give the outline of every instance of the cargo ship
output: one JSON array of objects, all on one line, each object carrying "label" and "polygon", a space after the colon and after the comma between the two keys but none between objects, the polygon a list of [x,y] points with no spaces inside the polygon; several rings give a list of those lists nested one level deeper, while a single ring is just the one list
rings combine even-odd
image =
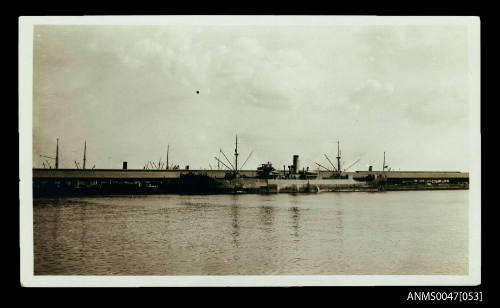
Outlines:
[{"label": "cargo ship", "polygon": [[227,170],[190,170],[188,165],[183,170],[177,166],[171,167],[167,162],[163,169],[161,161],[154,165],[155,169],[127,169],[127,162],[123,162],[123,169],[85,169],[86,151],[86,142],[84,152],[83,169],[75,162],[77,169],[58,169],[58,142],[56,147],[55,168],[33,168],[33,196],[68,195],[144,194],[207,194],[230,193],[311,193],[334,192],[370,192],[400,190],[424,190],[469,189],[469,176],[468,172],[448,171],[393,171],[387,168],[384,154],[383,170],[375,171],[370,166],[368,171],[348,171],[355,163],[346,168],[342,169],[340,143],[337,142],[336,165],[324,154],[331,167],[329,168],[317,163],[323,169],[313,172],[306,168],[299,169],[299,155],[294,155],[292,164],[282,170],[276,170],[269,161],[255,170],[242,170],[252,153],[247,158],[240,168],[238,164],[238,144],[237,136],[233,162],[220,150],[226,160],[214,157]]}]

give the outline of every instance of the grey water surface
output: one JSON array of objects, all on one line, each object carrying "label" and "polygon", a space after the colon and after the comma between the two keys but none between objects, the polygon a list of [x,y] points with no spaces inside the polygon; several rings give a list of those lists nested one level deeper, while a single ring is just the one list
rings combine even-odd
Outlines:
[{"label": "grey water surface", "polygon": [[310,274],[347,275],[354,274],[371,275],[468,274],[468,190],[458,191],[416,191],[369,193],[356,192],[344,193],[247,195],[169,195],[39,198],[34,200],[34,275],[287,275]]}]

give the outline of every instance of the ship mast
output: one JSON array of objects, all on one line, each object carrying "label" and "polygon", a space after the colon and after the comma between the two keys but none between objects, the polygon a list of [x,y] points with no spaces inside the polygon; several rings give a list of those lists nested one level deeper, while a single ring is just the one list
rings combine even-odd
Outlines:
[{"label": "ship mast", "polygon": [[85,169],[86,163],[86,139],[84,145],[84,149],[83,164],[83,168],[81,169]]},{"label": "ship mast", "polygon": [[236,143],[235,152],[235,170],[237,174],[238,171],[238,156],[239,154],[237,150],[238,149],[237,134],[236,136],[236,140],[235,145]]},{"label": "ship mast", "polygon": [[382,171],[385,172],[386,165],[385,164],[385,151],[384,153],[383,163],[383,167]]},{"label": "ship mast", "polygon": [[[234,161],[234,165],[221,148],[219,151],[223,156],[226,160],[227,164],[217,157],[214,157],[215,161],[216,159],[218,163],[218,169],[219,167],[219,163],[231,171],[231,174],[235,175],[239,174],[238,163],[238,157],[241,153],[238,153],[238,141],[237,136],[236,134],[235,144],[235,148],[234,153],[235,157],[233,163]],[[241,166],[241,168],[243,168],[252,155],[254,151],[251,151]]]},{"label": "ship mast", "polygon": [[337,170],[340,176],[341,172],[340,165],[341,165],[340,161],[341,157],[340,150],[339,141],[337,141],[338,145],[338,156],[336,157],[337,159]]},{"label": "ship mast", "polygon": [[59,139],[57,137],[56,146],[56,152],[55,165],[55,169],[58,169],[59,163],[59,157],[58,142]]},{"label": "ship mast", "polygon": [[168,143],[167,150],[167,155],[166,166],[166,170],[170,169],[169,168],[169,145]]}]

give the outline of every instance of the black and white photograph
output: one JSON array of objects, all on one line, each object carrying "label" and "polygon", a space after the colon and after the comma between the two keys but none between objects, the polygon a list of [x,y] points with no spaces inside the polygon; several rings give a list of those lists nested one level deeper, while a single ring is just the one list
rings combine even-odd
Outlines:
[{"label": "black and white photograph", "polygon": [[21,281],[24,286],[280,286],[335,285],[480,285],[481,150],[479,121],[480,103],[479,17],[245,16],[69,16],[21,17],[19,23],[19,115],[20,149]]}]

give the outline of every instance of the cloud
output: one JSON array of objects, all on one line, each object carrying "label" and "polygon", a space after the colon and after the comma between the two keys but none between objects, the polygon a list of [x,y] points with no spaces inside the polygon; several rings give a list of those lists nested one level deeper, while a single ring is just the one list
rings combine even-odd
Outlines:
[{"label": "cloud", "polygon": [[[131,168],[141,167],[144,162],[164,153],[168,143],[180,165],[205,166],[219,147],[232,148],[235,133],[240,134],[242,145],[256,151],[248,166],[252,168],[265,161],[271,161],[278,165],[288,164],[292,152],[300,154],[305,164],[313,164],[318,155],[332,150],[330,141],[347,140],[346,153],[356,154],[370,151],[371,155],[379,155],[382,143],[391,143],[396,138],[419,138],[419,131],[439,127],[450,136],[462,134],[467,112],[467,68],[464,35],[456,28],[352,27],[219,27],[37,26],[35,30],[34,81],[34,152],[53,153],[53,139],[60,137],[70,168],[84,140],[88,139],[89,158],[94,159],[98,167],[117,167],[122,160],[128,160]],[[42,163],[35,158],[35,165]]]}]

